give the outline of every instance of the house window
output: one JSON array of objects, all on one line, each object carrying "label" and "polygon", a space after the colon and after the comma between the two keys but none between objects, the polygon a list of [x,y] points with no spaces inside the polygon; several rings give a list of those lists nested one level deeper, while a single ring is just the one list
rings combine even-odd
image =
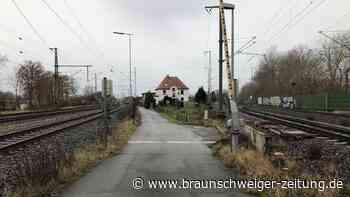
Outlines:
[{"label": "house window", "polygon": [[184,98],[182,96],[181,101],[184,101]]},{"label": "house window", "polygon": [[184,95],[184,90],[181,90],[181,95]]},{"label": "house window", "polygon": [[163,90],[163,95],[166,95],[166,90]]},{"label": "house window", "polygon": [[175,91],[175,88],[172,88],[172,91]]},{"label": "house window", "polygon": [[175,93],[173,93],[173,98],[175,98]]}]

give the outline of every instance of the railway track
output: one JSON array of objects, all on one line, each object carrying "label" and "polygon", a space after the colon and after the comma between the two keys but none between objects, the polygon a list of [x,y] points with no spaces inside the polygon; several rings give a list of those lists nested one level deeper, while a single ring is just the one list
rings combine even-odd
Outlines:
[{"label": "railway track", "polygon": [[47,111],[27,112],[11,114],[4,115],[0,115],[0,124],[3,123],[11,123],[11,122],[27,120],[44,117],[60,115],[61,114],[66,114],[84,111],[97,109],[99,107],[90,105],[88,106],[78,107],[69,109],[53,110]]},{"label": "railway track", "polygon": [[[350,113],[341,112],[337,113],[332,112],[316,111],[311,111],[299,109],[290,109],[278,108],[274,108],[270,106],[254,106],[254,108],[261,110],[265,110],[273,112],[273,110],[277,110],[276,109],[280,110],[280,112],[290,113],[294,113],[296,112],[313,115],[317,114],[318,115],[324,115],[332,117],[339,117],[350,118]],[[247,108],[249,108],[248,106]]]},{"label": "railway track", "polygon": [[321,122],[308,120],[302,118],[279,114],[263,111],[254,110],[244,107],[239,109],[241,113],[267,120],[281,124],[289,127],[298,129],[321,136],[335,138],[341,141],[350,142],[350,128],[338,125]]},{"label": "railway track", "polygon": [[[60,120],[55,121],[48,124],[39,125],[5,134],[0,136],[0,151],[3,151],[15,146],[37,140],[47,136],[51,135],[69,128],[75,127],[80,125],[100,118],[104,115],[103,111],[98,109],[99,110],[90,110],[86,112],[77,113],[73,115],[66,119]],[[110,111],[110,113],[114,113],[120,111],[127,106],[116,108]]]}]

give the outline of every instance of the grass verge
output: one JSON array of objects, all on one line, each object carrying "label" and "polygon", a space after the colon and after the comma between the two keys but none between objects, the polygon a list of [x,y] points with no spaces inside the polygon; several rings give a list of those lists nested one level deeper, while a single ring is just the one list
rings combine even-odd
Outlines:
[{"label": "grass verge", "polygon": [[[240,180],[276,180],[276,181],[300,179],[301,180],[325,180],[330,181],[335,180],[330,177],[325,179],[320,177],[315,177],[303,176],[298,172],[298,168],[300,168],[294,160],[287,160],[286,168],[281,169],[276,167],[274,159],[267,156],[251,148],[242,148],[236,153],[232,153],[229,145],[219,142],[213,147],[214,153],[227,167],[239,169],[240,173]],[[257,188],[255,189],[243,189],[242,192],[252,194],[255,196],[264,197],[276,196],[281,197],[328,197],[349,196],[349,188],[346,184],[343,189],[325,189],[324,191],[320,191],[320,189],[280,189],[282,188],[266,189],[262,190]]]},{"label": "grass verge", "polygon": [[177,108],[174,106],[160,106],[157,110],[160,114],[162,117],[166,118],[169,122],[179,124],[195,125],[199,126],[212,127],[223,127],[224,123],[224,121],[219,119],[213,119],[209,118],[208,120],[204,120],[204,111],[208,109],[206,105],[195,105],[197,104],[191,102],[187,102],[183,108]]}]

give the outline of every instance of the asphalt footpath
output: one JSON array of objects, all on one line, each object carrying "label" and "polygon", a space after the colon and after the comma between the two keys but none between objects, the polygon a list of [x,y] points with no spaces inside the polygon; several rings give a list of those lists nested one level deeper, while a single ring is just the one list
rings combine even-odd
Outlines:
[{"label": "asphalt footpath", "polygon": [[213,144],[218,137],[215,129],[201,127],[177,125],[166,120],[157,113],[153,111],[140,108],[142,119],[142,123],[135,133],[130,139],[127,145],[120,154],[100,164],[79,180],[63,191],[62,197],[175,197],[223,197],[230,196],[245,197],[247,196],[227,187],[232,187],[229,183],[230,180],[236,179],[237,173],[232,169],[226,168],[222,163],[214,157],[208,145]]}]

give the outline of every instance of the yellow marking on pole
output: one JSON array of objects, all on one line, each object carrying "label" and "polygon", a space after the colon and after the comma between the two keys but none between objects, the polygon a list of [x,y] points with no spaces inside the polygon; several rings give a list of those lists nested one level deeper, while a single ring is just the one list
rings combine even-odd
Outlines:
[{"label": "yellow marking on pole", "polygon": [[[223,0],[219,0],[219,7],[220,15],[221,27],[223,31],[224,44],[226,68],[227,77],[228,83],[229,95],[231,99],[234,99],[235,95],[234,84],[234,80],[232,77],[230,61],[229,51],[226,26],[225,18],[224,5]],[[235,54],[230,54],[233,55]]]}]

